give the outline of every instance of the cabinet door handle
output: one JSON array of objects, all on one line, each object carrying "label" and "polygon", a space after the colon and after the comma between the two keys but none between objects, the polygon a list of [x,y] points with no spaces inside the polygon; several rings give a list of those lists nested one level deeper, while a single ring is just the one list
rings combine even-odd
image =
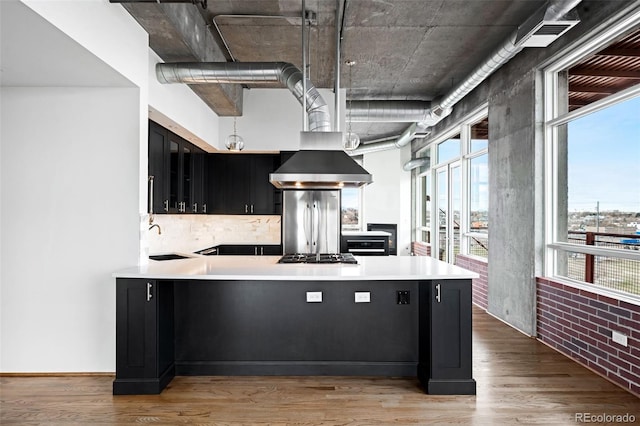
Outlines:
[{"label": "cabinet door handle", "polygon": [[250,211],[251,209],[251,213],[254,213],[254,206],[252,203],[251,207]]},{"label": "cabinet door handle", "polygon": [[245,204],[245,213],[248,213],[248,206],[249,205]]},{"label": "cabinet door handle", "polygon": [[169,211],[169,200],[164,200],[163,205],[164,203],[164,211],[167,212]]},{"label": "cabinet door handle", "polygon": [[149,183],[149,214],[153,216],[154,190],[154,177],[155,176],[151,175],[148,177]]},{"label": "cabinet door handle", "polygon": [[197,207],[197,203],[195,203],[194,202],[193,207],[192,209],[193,213],[197,213],[198,212]]},{"label": "cabinet door handle", "polygon": [[263,255],[264,255],[264,247],[261,247],[260,250],[260,254]]},{"label": "cabinet door handle", "polygon": [[438,304],[439,303],[441,302],[441,284],[437,284],[435,287],[436,289],[436,293],[435,298]]},{"label": "cabinet door handle", "polygon": [[205,202],[203,205],[203,213],[207,213],[207,205]]},{"label": "cabinet door handle", "polygon": [[257,255],[258,248],[256,247],[258,246],[254,247],[254,255]]},{"label": "cabinet door handle", "polygon": [[147,283],[147,290],[146,299],[148,303],[152,298],[153,297],[152,292],[152,286],[154,286],[150,283]]}]

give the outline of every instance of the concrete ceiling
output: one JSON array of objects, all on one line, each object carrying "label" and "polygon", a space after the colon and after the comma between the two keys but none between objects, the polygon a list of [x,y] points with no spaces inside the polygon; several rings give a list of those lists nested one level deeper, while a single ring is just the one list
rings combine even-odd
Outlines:
[{"label": "concrete ceiling", "polygon": [[[350,81],[348,67],[342,66],[341,86],[347,89],[349,98],[355,100],[420,100],[429,101],[442,95],[462,80],[535,11],[545,4],[543,0],[317,0],[306,0],[306,9],[314,14],[309,33],[309,78],[319,88],[334,88],[336,5],[342,17],[338,23],[342,31],[341,62],[355,60]],[[125,7],[149,33],[151,48],[166,61],[236,61],[243,62],[282,61],[291,62],[302,68],[301,26],[302,0],[209,0],[206,9],[194,4],[123,3]],[[191,87],[221,116],[241,114],[242,108],[238,85],[208,85]],[[365,141],[399,134],[407,127],[407,123],[353,123],[353,129]]]}]

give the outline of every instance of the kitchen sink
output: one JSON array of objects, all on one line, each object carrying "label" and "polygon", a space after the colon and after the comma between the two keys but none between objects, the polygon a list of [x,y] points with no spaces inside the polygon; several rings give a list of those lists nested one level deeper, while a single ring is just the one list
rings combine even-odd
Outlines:
[{"label": "kitchen sink", "polygon": [[190,258],[190,256],[186,256],[172,253],[173,254],[152,255],[149,256],[149,259],[158,261],[171,260],[181,259]]}]

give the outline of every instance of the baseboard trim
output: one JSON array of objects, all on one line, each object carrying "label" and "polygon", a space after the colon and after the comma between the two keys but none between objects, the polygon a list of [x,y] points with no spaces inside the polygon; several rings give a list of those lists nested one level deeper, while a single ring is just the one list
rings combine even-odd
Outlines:
[{"label": "baseboard trim", "polygon": [[195,375],[219,375],[240,376],[249,375],[266,376],[273,375],[280,376],[284,375],[319,376],[401,376],[416,376],[416,362],[360,362],[328,361],[324,362],[280,361],[255,361],[251,362],[241,361],[201,362],[176,361],[176,375],[190,376]]},{"label": "baseboard trim", "polygon": [[115,377],[115,372],[0,372],[0,377]]}]

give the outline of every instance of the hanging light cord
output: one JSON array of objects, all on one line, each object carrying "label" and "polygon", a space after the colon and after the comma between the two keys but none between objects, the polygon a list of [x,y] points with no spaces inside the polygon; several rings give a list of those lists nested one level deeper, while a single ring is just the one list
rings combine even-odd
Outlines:
[{"label": "hanging light cord", "polygon": [[350,138],[352,133],[352,127],[351,125],[352,121],[351,117],[352,111],[351,113],[352,101],[352,69],[355,62],[356,61],[348,60],[344,63],[349,66],[349,80],[348,87],[349,85],[348,104],[348,111],[349,109],[348,118],[348,134]]}]

